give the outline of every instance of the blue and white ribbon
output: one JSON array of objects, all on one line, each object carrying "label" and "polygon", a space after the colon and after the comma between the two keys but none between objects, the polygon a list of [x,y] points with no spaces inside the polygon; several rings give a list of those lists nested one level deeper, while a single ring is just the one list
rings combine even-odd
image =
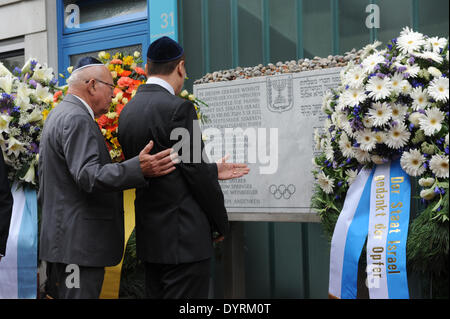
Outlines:
[{"label": "blue and white ribbon", "polygon": [[352,299],[356,298],[357,292],[357,283],[358,263],[365,240],[367,236],[369,217],[367,213],[369,209],[370,195],[370,184],[373,174],[373,170],[363,169],[358,175],[348,190],[343,209],[338,218],[333,235],[331,244],[330,263],[329,293],[332,298]]},{"label": "blue and white ribbon", "polygon": [[369,290],[369,296],[373,299],[384,299],[409,298],[406,268],[406,245],[410,210],[411,188],[409,177],[402,169],[399,160],[387,164],[378,165],[372,170],[362,170],[348,190],[344,205],[335,227],[331,244],[330,261],[329,295],[336,298],[353,299],[357,297],[357,285],[358,263],[364,243],[367,237],[367,276],[366,285]]},{"label": "blue and white ribbon", "polygon": [[0,299],[37,298],[37,217],[37,202],[36,191],[28,188],[22,188],[18,189],[15,183],[12,188],[14,204],[5,255],[0,262]]}]

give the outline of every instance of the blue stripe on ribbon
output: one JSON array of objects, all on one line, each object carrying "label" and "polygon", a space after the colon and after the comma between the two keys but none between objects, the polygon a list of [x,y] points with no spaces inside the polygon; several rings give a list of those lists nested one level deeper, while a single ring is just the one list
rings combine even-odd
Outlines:
[{"label": "blue stripe on ribbon", "polygon": [[[390,199],[390,214],[389,229],[387,237],[386,262],[386,273],[389,299],[408,299],[409,297],[406,267],[406,246],[409,222],[410,212],[411,185],[409,176],[402,170],[399,159],[391,164]],[[403,177],[403,183],[395,183],[395,177]],[[399,185],[400,189],[396,189],[395,184]],[[395,226],[397,222],[400,227],[390,227]],[[395,220],[398,216],[400,220]],[[401,201],[402,206],[398,205]],[[399,232],[395,232],[399,229]]]},{"label": "blue stripe on ribbon", "polygon": [[374,173],[374,169],[372,169],[371,173],[367,180],[353,219],[348,231],[345,246],[342,275],[341,288],[341,299],[355,299],[357,295],[357,285],[358,263],[368,232],[370,205],[370,198],[371,184]]},{"label": "blue stripe on ribbon", "polygon": [[18,298],[37,298],[37,200],[36,191],[25,187],[24,189],[25,197],[25,204],[18,238],[17,249],[18,285]]}]

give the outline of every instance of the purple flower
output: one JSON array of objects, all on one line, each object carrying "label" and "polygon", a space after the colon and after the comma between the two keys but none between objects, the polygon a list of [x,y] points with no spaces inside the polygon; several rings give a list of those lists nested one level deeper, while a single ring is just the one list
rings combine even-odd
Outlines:
[{"label": "purple flower", "polygon": [[402,73],[407,70],[407,68],[403,66],[401,66],[397,68],[397,71],[401,73]]},{"label": "purple flower", "polygon": [[31,79],[29,82],[29,84],[33,86],[35,89],[37,86],[37,82],[35,80]]}]

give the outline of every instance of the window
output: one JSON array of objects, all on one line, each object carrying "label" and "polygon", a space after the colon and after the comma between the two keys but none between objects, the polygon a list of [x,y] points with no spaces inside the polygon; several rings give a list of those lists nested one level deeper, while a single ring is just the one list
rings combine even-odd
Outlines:
[{"label": "window", "polygon": [[[64,20],[70,19],[69,15],[74,14],[79,14],[79,28],[72,28],[65,26],[64,33],[76,32],[101,26],[105,26],[117,23],[118,22],[130,21],[143,18],[146,18],[147,6],[147,0],[129,0],[125,1],[121,0],[64,0],[63,5],[65,9]],[[69,5],[77,5],[79,12],[74,13],[74,8]]]},{"label": "window", "polygon": [[8,70],[13,71],[16,67],[20,69],[22,68],[25,62],[24,59],[24,52],[23,48],[18,50],[0,53],[0,60],[3,64]]}]

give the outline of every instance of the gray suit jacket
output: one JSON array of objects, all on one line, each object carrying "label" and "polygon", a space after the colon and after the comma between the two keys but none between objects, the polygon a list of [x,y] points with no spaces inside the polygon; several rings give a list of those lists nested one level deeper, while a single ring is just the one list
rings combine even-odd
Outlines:
[{"label": "gray suit jacket", "polygon": [[45,123],[41,139],[39,159],[39,177],[40,187],[38,197],[42,210],[40,237],[40,258],[45,261],[96,267],[112,266],[119,263],[122,257],[124,245],[124,236],[122,190],[147,185],[140,168],[138,156],[121,163],[112,163],[103,137],[97,123],[93,120],[85,106],[74,95],[67,95],[62,102],[51,111]]}]

